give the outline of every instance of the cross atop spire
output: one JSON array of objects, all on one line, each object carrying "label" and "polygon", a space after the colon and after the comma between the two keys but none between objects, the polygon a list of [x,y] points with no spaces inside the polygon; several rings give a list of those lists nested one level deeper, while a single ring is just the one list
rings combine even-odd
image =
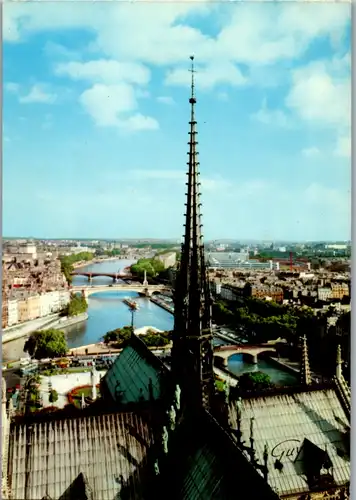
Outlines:
[{"label": "cross atop spire", "polygon": [[190,69],[192,76],[190,104],[189,141],[186,203],[185,224],[180,265],[177,275],[175,289],[175,312],[174,339],[172,353],[172,368],[176,375],[177,381],[182,388],[182,400],[186,400],[188,406],[209,406],[214,392],[213,355],[211,323],[211,298],[205,263],[204,249],[200,209],[201,205],[200,199],[199,166],[197,147],[197,136],[195,114],[195,106],[196,102],[194,80],[194,56],[190,56],[192,64]]},{"label": "cross atop spire", "polygon": [[302,355],[300,373],[301,380],[300,378],[301,385],[306,386],[310,385],[311,383],[311,377],[309,361],[308,353],[307,340],[306,335],[304,335],[301,340],[302,340]]}]

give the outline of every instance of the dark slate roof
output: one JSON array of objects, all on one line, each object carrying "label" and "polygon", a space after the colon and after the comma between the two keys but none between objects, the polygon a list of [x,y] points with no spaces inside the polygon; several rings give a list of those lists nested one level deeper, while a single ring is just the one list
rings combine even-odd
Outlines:
[{"label": "dark slate roof", "polygon": [[[12,425],[10,439],[8,473],[11,498],[25,500],[39,500],[47,497],[59,500],[113,500],[118,498],[137,499],[143,498],[141,493],[145,479],[152,469],[148,459],[149,450],[153,444],[152,427],[140,415],[129,413],[120,413],[50,421],[30,424]],[[120,496],[124,490],[126,495]]]},{"label": "dark slate roof", "polygon": [[231,499],[268,500],[277,500],[278,498],[261,476],[248,461],[230,437],[210,414],[204,411],[201,415],[181,423],[176,432],[170,439],[168,446],[168,457],[162,462],[161,473],[162,482],[160,498],[169,498],[173,500],[205,500],[216,499],[227,500]]},{"label": "dark slate roof", "polygon": [[132,335],[130,342],[123,350],[107,373],[102,381],[103,389],[103,393],[110,397],[114,401],[122,403],[128,403],[157,400],[161,398],[164,391],[164,379],[166,378],[168,371],[166,367],[147,347],[137,336]]}]

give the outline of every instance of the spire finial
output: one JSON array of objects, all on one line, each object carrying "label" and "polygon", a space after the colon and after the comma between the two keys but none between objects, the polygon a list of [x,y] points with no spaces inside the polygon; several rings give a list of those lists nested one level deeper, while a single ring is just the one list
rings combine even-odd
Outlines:
[{"label": "spire finial", "polygon": [[195,104],[196,103],[195,92],[195,84],[194,75],[196,72],[194,68],[194,58],[193,54],[190,58],[192,62],[190,71],[192,75],[191,82],[191,97],[189,100],[189,101],[191,104]]},{"label": "spire finial", "polygon": [[302,338],[302,352],[301,367],[300,371],[301,379],[301,384],[305,386],[310,385],[311,383],[311,375],[310,370],[308,353],[307,340],[306,336],[305,334]]}]

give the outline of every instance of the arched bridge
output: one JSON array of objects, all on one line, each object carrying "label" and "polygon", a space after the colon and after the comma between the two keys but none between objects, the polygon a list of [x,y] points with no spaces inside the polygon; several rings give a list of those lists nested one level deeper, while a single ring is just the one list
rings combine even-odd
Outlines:
[{"label": "arched bridge", "polygon": [[214,356],[224,359],[224,365],[227,366],[229,358],[234,355],[239,354],[249,355],[251,357],[254,364],[257,364],[258,360],[258,355],[265,352],[271,352],[276,353],[276,349],[272,347],[268,344],[263,344],[259,345],[226,345],[216,346],[214,349]]},{"label": "arched bridge", "polygon": [[92,278],[101,277],[108,277],[113,279],[113,282],[117,282],[117,280],[131,280],[135,278],[130,274],[115,273],[95,272],[88,272],[77,270],[79,271],[74,271],[70,274],[73,276],[82,276],[87,277],[89,282],[90,282],[94,279]]},{"label": "arched bridge", "polygon": [[102,285],[87,287],[79,286],[75,286],[71,288],[71,293],[83,293],[87,299],[90,295],[101,292],[127,291],[133,291],[145,296],[150,296],[156,293],[160,293],[164,291],[170,290],[170,288],[164,285],[136,285],[119,284],[115,285]]}]

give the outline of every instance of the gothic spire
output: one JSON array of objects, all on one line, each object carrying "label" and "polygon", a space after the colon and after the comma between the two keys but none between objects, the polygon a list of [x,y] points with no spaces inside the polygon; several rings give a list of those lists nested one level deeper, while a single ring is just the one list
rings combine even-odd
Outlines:
[{"label": "gothic spire", "polygon": [[190,106],[189,141],[186,203],[185,224],[185,231],[183,237],[180,266],[177,275],[175,289],[175,311],[174,340],[172,352],[172,368],[182,387],[182,398],[190,405],[209,406],[214,393],[213,354],[211,324],[211,298],[205,263],[203,239],[201,230],[199,166],[197,147],[197,136],[195,112],[196,99],[195,94],[195,80],[194,57],[191,55],[191,95],[189,100]]},{"label": "gothic spire", "polygon": [[343,375],[342,370],[342,357],[341,346],[339,345],[337,346],[336,369],[336,374],[334,378],[337,387],[338,387],[341,398],[346,406],[346,410],[350,411],[351,407],[351,392],[350,388]]},{"label": "gothic spire", "polygon": [[304,335],[301,340],[302,340],[302,355],[300,373],[301,380],[300,378],[301,385],[307,386],[311,384],[311,375],[310,370],[308,353],[307,340],[306,335]]}]

